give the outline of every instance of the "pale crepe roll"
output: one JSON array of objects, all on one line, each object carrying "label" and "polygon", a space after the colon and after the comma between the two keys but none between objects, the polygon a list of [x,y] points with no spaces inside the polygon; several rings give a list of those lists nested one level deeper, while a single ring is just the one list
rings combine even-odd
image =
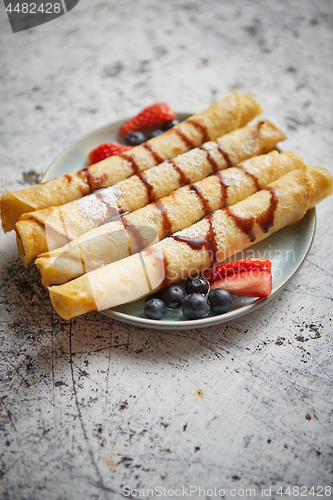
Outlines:
[{"label": "pale crepe roll", "polygon": [[7,191],[1,198],[1,209],[2,227],[5,232],[12,230],[22,214],[50,206],[58,206],[82,197],[100,188],[114,185],[120,181],[169,159],[198,146],[203,143],[217,138],[229,132],[245,125],[262,112],[259,104],[252,96],[236,92],[223,99],[218,101],[202,112],[194,115],[162,134],[136,147],[121,155],[108,158],[94,165],[74,173],[65,175],[38,185],[14,192]]},{"label": "pale crepe roll", "polygon": [[61,248],[40,256],[35,262],[41,274],[43,285],[60,284],[77,277],[85,273],[126,257],[142,250],[150,244],[188,227],[215,210],[234,204],[259,190],[288,172],[301,167],[303,163],[302,158],[294,152],[279,153],[275,150],[269,153],[252,158],[235,167],[227,169],[222,172],[208,177],[198,182],[174,191],[171,195],[123,217],[118,221],[113,221],[88,232]]},{"label": "pale crepe roll", "polygon": [[263,239],[287,225],[295,223],[305,215],[306,211],[332,193],[333,189],[333,178],[325,168],[304,166],[299,169],[284,175],[264,189],[228,208],[219,210],[185,230],[163,240],[144,251],[86,274],[70,282],[48,288],[54,309],[65,319],[69,319],[92,310],[102,310],[135,300],[167,285],[178,281],[213,265]]},{"label": "pale crepe roll", "polygon": [[100,190],[93,194],[59,207],[50,207],[22,215],[20,220],[15,226],[18,247],[21,258],[25,264],[32,261],[40,254],[62,246],[80,235],[117,217],[120,213],[136,210],[155,200],[168,195],[174,190],[186,184],[195,182],[221,169],[232,166],[252,156],[266,152],[275,146],[278,141],[285,139],[285,134],[269,121],[261,121],[254,125],[240,128],[216,140],[212,141],[141,173],[133,176],[111,187]]}]

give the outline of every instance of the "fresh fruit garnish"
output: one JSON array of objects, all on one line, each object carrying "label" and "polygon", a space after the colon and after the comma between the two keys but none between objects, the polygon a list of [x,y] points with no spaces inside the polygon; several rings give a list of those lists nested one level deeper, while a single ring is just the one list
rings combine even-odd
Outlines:
[{"label": "fresh fruit garnish", "polygon": [[243,259],[221,265],[207,269],[203,271],[202,275],[205,279],[211,283],[215,281],[229,277],[241,272],[256,270],[263,271],[271,271],[271,262],[267,259],[259,259],[250,258],[248,259]]},{"label": "fresh fruit garnish", "polygon": [[203,272],[204,277],[211,283],[211,290],[218,288],[223,288],[231,293],[239,296],[258,297],[265,297],[269,296],[272,290],[272,283],[271,262],[266,259],[245,259],[229,263],[207,270]]},{"label": "fresh fruit garnish", "polygon": [[138,131],[131,131],[133,132],[129,132],[125,137],[125,143],[130,146],[136,146],[141,144],[146,141],[146,137],[142,132]]},{"label": "fresh fruit garnish", "polygon": [[187,279],[186,283],[185,288],[187,294],[197,293],[206,295],[208,292],[210,287],[209,286],[209,282],[201,276],[197,276],[192,278],[191,277]]},{"label": "fresh fruit garnish", "polygon": [[229,311],[231,307],[232,303],[232,295],[227,290],[220,288],[216,288],[211,290],[208,296],[208,300],[210,304],[211,311],[216,314],[223,314]]},{"label": "fresh fruit garnish", "polygon": [[178,119],[174,119],[174,120],[169,121],[163,124],[162,128],[164,132],[165,131],[168,130],[179,123],[180,123]]},{"label": "fresh fruit garnish", "polygon": [[167,122],[172,120],[176,118],[176,114],[172,110],[167,103],[159,102],[145,108],[137,115],[126,122],[121,126],[120,131],[120,135],[123,136],[127,135],[130,131],[137,131],[149,127]]},{"label": "fresh fruit garnish", "polygon": [[208,315],[209,309],[209,304],[206,297],[199,293],[193,293],[186,296],[182,302],[182,309],[184,316],[188,319],[199,319],[203,318]]},{"label": "fresh fruit garnish", "polygon": [[144,308],[144,312],[148,318],[157,320],[162,318],[166,310],[166,307],[163,301],[157,298],[152,298],[146,302]]},{"label": "fresh fruit garnish", "polygon": [[250,273],[244,272],[235,274],[235,275],[225,279],[216,281],[211,285],[211,289],[219,288],[223,288],[233,294],[238,296],[255,297],[266,297],[270,295],[272,290],[272,277],[270,272],[253,271]]},{"label": "fresh fruit garnish", "polygon": [[186,294],[184,289],[179,285],[171,285],[166,291],[163,296],[163,300],[166,306],[169,308],[175,309],[181,306],[182,302],[185,297]]},{"label": "fresh fruit garnish", "polygon": [[130,146],[122,145],[114,143],[107,143],[100,145],[94,149],[89,152],[87,158],[87,163],[89,166],[93,164],[97,163],[103,160],[108,157],[115,155],[119,155],[124,152],[131,148]]},{"label": "fresh fruit garnish", "polygon": [[185,284],[185,289],[179,284],[172,285],[165,291],[158,292],[156,297],[147,297],[144,309],[146,316],[151,319],[161,319],[166,311],[166,307],[176,309],[181,306],[184,316],[189,320],[201,319],[207,316],[210,310],[213,314],[226,314],[231,308],[233,299],[231,294],[249,297],[267,297],[272,292],[272,283],[271,262],[266,259],[243,259],[205,270],[202,274],[188,278]]}]

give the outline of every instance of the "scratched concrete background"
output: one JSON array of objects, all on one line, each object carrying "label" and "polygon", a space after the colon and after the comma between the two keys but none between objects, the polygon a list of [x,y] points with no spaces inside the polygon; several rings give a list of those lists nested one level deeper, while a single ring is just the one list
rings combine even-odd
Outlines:
[{"label": "scratched concrete background", "polygon": [[[19,260],[13,234],[0,234],[1,317],[0,420],[0,498],[7,500],[61,500],[122,498],[127,491],[152,499],[150,490],[160,485],[163,497],[173,498],[172,489],[192,486],[192,498],[215,498],[213,488],[224,489],[226,497],[245,498],[245,488],[255,488],[257,497],[278,498],[278,487],[305,486],[298,492],[292,489],[289,498],[299,498],[300,492],[309,493],[311,486],[332,486],[333,453],[332,416],[332,284],[333,198],[317,207],[318,222],[315,242],[303,268],[277,299],[245,317],[218,327],[170,332],[141,329],[112,321],[95,312],[67,323],[54,312],[33,265],[26,271]],[[249,1],[187,0],[160,2],[150,0],[81,2],[64,17],[28,31],[12,34],[2,1],[0,7],[1,101],[0,182],[12,191],[36,182],[55,158],[70,141],[102,124],[133,114],[153,101],[164,100],[177,110],[199,111],[236,89],[252,93],[262,104],[264,113],[287,132],[289,139],[283,147],[297,150],[310,165],[322,165],[332,170],[333,3],[325,0],[269,0]],[[327,488],[322,494],[331,497]]]}]

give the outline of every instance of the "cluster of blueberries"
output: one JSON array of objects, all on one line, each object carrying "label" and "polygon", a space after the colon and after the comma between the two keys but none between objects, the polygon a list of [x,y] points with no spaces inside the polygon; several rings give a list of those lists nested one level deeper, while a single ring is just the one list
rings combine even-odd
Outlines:
[{"label": "cluster of blueberries", "polygon": [[197,276],[192,278],[188,278],[186,282],[185,289],[178,284],[172,285],[166,290],[160,298],[147,298],[144,309],[145,314],[148,318],[157,320],[163,317],[167,308],[176,309],[181,307],[184,315],[187,319],[200,319],[206,317],[210,310],[215,314],[224,314],[230,310],[232,303],[232,296],[227,290],[220,288],[216,288],[210,291],[210,285],[208,281],[201,276]]},{"label": "cluster of blueberries", "polygon": [[124,140],[126,145],[131,146],[136,146],[141,144],[147,140],[157,136],[161,134],[175,125],[179,123],[179,120],[175,119],[174,120],[166,122],[161,126],[161,129],[154,130],[147,136],[141,131],[134,131],[130,132],[125,136]]}]

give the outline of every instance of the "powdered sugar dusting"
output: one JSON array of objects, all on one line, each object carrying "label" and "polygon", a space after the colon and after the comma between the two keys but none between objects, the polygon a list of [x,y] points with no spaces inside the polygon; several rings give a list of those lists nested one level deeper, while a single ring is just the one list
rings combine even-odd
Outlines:
[{"label": "powdered sugar dusting", "polygon": [[118,211],[118,205],[117,201],[121,193],[120,189],[113,186],[112,187],[101,189],[92,194],[77,200],[82,216],[91,220],[95,220],[100,221],[109,218],[110,209],[115,209],[113,210]]},{"label": "powdered sugar dusting", "polygon": [[112,186],[102,190],[99,190],[99,196],[103,202],[108,204],[110,207],[114,207],[117,208],[118,206],[118,200],[122,193],[121,189],[116,186]]},{"label": "powdered sugar dusting", "polygon": [[100,220],[107,217],[108,210],[106,205],[94,194],[82,198],[77,202],[79,206],[80,211],[83,217],[88,218],[92,220]]}]

